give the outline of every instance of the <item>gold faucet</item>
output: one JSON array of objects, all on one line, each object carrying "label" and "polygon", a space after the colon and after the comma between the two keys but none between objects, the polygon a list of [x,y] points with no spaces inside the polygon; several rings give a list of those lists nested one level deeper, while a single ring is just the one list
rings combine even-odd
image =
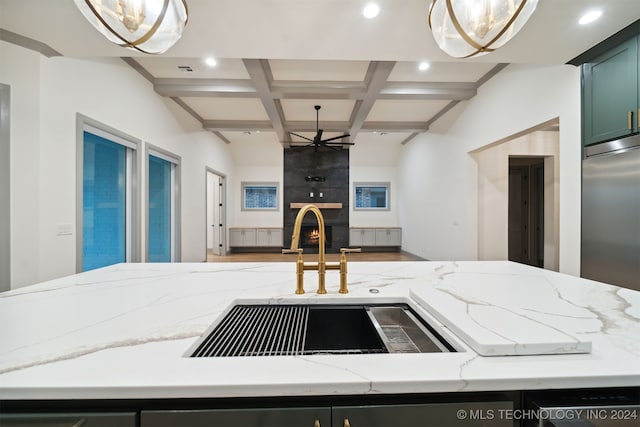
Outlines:
[{"label": "gold faucet", "polygon": [[[318,270],[318,294],[326,294],[325,278],[326,270],[340,270],[340,286],[339,293],[348,294],[347,283],[347,264],[346,253],[355,252],[361,252],[361,249],[355,249],[341,248],[341,257],[339,263],[327,263],[325,260],[325,229],[324,218],[319,208],[315,205],[311,204],[307,204],[301,208],[296,217],[294,227],[290,249],[283,249],[282,253],[298,253],[296,264],[296,294],[304,294],[304,289],[303,282],[305,270]],[[303,219],[305,214],[310,211],[316,216],[319,232],[319,255],[317,263],[305,263],[302,257],[303,249],[298,248]]]}]

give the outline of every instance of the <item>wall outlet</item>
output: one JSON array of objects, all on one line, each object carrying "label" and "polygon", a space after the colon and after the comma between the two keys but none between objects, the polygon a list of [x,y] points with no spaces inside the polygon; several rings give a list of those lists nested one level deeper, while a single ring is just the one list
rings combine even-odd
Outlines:
[{"label": "wall outlet", "polygon": [[56,234],[57,236],[61,236],[72,235],[73,233],[73,229],[72,224],[68,223],[63,223],[61,224],[57,224],[56,230]]}]

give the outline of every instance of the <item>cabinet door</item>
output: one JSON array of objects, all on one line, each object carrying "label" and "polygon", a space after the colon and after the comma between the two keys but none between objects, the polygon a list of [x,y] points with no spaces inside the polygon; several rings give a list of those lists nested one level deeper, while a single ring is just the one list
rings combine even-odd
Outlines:
[{"label": "cabinet door", "polygon": [[472,402],[441,403],[410,405],[385,405],[369,406],[333,407],[332,416],[332,427],[387,427],[391,426],[414,427],[437,426],[496,426],[513,427],[514,423],[513,418],[508,416],[513,407],[512,401],[502,402]]},{"label": "cabinet door", "polygon": [[[588,145],[626,135],[634,131],[637,127],[638,117],[638,37],[634,37],[583,66],[583,145]],[[629,112],[633,115],[632,124],[628,122]]]},{"label": "cabinet door", "polygon": [[269,229],[257,229],[256,234],[256,245],[259,247],[265,247],[270,246],[271,234],[271,230]]},{"label": "cabinet door", "polygon": [[141,427],[174,427],[178,426],[201,427],[289,427],[331,427],[331,409],[326,407],[317,408],[270,408],[248,409],[227,409],[213,410],[141,411]]},{"label": "cabinet door", "polygon": [[376,244],[376,240],[375,229],[363,229],[362,240],[362,246],[375,246]]},{"label": "cabinet door", "polygon": [[100,427],[136,427],[136,413],[85,413],[51,414],[44,413],[34,414],[3,414],[0,417],[0,425],[3,427]]},{"label": "cabinet door", "polygon": [[239,228],[235,229],[230,229],[230,247],[249,247],[256,246],[257,240],[257,236],[256,229],[248,228]]},{"label": "cabinet door", "polygon": [[365,246],[376,246],[376,236],[375,229],[371,228],[351,228],[350,231],[350,246],[356,247]]},{"label": "cabinet door", "polygon": [[401,246],[401,230],[398,228],[387,228],[383,229],[376,229],[376,238],[375,236],[377,246]]},{"label": "cabinet door", "polygon": [[283,247],[283,230],[281,229],[271,229],[270,231],[269,246],[274,247]]},{"label": "cabinet door", "polygon": [[243,246],[244,240],[244,231],[240,229],[231,229],[229,232],[229,243],[230,247],[239,247]]},{"label": "cabinet door", "polygon": [[361,229],[357,229],[351,228],[350,231],[349,245],[353,247],[359,246],[363,246],[363,233]]},{"label": "cabinet door", "polygon": [[270,228],[266,229],[257,229],[256,234],[256,246],[261,247],[282,247],[283,240],[282,235],[282,230],[274,228]]}]

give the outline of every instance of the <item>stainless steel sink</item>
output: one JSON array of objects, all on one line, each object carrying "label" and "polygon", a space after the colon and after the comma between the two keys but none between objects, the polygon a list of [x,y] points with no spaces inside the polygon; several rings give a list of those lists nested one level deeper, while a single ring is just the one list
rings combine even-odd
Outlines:
[{"label": "stainless steel sink", "polygon": [[456,351],[453,346],[446,342],[432,327],[421,320],[407,304],[335,305],[235,305],[228,314],[197,342],[191,357],[285,356],[290,355],[403,353],[419,353]]}]

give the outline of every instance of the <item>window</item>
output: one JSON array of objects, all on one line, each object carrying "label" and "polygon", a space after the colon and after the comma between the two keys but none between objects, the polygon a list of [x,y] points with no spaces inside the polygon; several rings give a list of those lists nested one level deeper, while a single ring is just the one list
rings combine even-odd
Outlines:
[{"label": "window", "polygon": [[137,142],[121,135],[105,126],[96,123],[87,118],[79,116],[78,157],[79,162],[78,185],[78,205],[81,210],[78,216],[78,271],[86,271],[118,263],[137,261],[137,224],[135,220],[137,208],[135,194]]},{"label": "window", "polygon": [[147,262],[172,262],[179,261],[179,205],[178,201],[179,191],[179,170],[180,158],[165,151],[147,144]]},{"label": "window", "polygon": [[278,210],[278,183],[250,183],[242,182],[242,210]]},{"label": "window", "polygon": [[389,210],[389,183],[354,183],[354,210]]}]

